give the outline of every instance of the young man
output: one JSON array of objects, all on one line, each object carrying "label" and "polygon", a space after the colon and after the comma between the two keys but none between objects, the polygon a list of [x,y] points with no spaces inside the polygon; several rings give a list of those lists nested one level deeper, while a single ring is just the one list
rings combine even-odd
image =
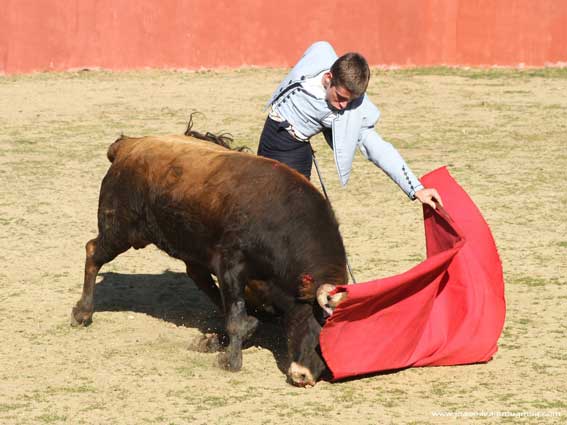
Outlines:
[{"label": "young man", "polygon": [[339,178],[343,186],[347,183],[351,172],[355,151],[358,146],[364,156],[384,171],[412,200],[416,199],[435,208],[435,200],[441,203],[441,198],[435,189],[423,187],[399,153],[391,144],[385,141],[375,132],[374,127],[380,116],[379,110],[365,95],[371,72],[364,57],[357,53],[348,53],[338,58],[330,43],[321,41],[310,46],[303,56],[275,91],[267,105],[270,109],[260,140],[258,155],[278,160],[284,163],[310,178],[312,163],[312,153],[309,138],[322,131],[333,151]]}]

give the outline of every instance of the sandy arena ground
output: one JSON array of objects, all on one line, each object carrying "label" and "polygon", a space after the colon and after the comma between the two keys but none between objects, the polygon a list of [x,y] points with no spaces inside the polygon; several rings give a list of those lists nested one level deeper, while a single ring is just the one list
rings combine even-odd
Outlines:
[{"label": "sandy arena ground", "polygon": [[[567,421],[567,277],[567,186],[565,182],[567,130],[567,71],[458,71],[454,70],[374,71],[369,94],[382,111],[379,133],[397,146],[418,176],[444,164],[475,201],[490,224],[502,258],[506,280],[507,318],[497,355],[488,364],[412,369],[338,383],[321,382],[312,389],[296,389],[285,382],[283,341],[276,325],[264,324],[244,353],[243,371],[231,374],[216,367],[216,355],[187,351],[187,345],[202,331],[220,324],[222,319],[184,274],[184,265],[153,248],[127,252],[103,269],[97,289],[94,322],[89,328],[70,328],[70,310],[81,294],[85,243],[96,234],[96,212],[100,182],[108,167],[106,147],[121,134],[135,135],[182,133],[189,113],[198,110],[207,117],[197,119],[196,130],[231,131],[238,143],[255,148],[264,119],[263,104],[287,70],[279,69],[206,72],[149,71],[124,73],[88,72],[0,78],[0,424],[288,424],[414,424],[470,422],[505,423],[561,423]],[[347,190],[340,189],[329,149],[319,137],[314,142],[357,280],[363,281],[403,272],[425,258],[420,206],[407,200],[401,191],[383,174],[359,155]],[[455,417],[466,414],[511,414],[503,417]],[[448,412],[454,416],[436,416],[437,412]]]}]

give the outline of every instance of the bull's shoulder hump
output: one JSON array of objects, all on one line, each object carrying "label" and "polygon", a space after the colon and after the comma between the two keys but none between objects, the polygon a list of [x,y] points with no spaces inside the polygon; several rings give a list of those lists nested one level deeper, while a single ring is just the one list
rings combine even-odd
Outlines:
[{"label": "bull's shoulder hump", "polygon": [[110,162],[114,162],[116,158],[124,156],[125,152],[129,152],[135,144],[139,143],[142,138],[137,138],[121,135],[118,139],[113,142],[108,148],[107,152],[107,156]]},{"label": "bull's shoulder hump", "polygon": [[144,144],[147,149],[160,149],[165,148],[169,149],[173,152],[189,151],[196,152],[226,152],[230,150],[211,142],[202,140],[193,137],[181,135],[168,135],[166,136],[148,136],[144,137]]},{"label": "bull's shoulder hump", "polygon": [[198,158],[200,162],[204,161],[210,166],[213,160],[219,160],[219,166],[227,161],[232,164],[245,162],[253,164],[257,167],[275,161],[244,152],[233,151],[209,141],[205,141],[188,136],[178,135],[158,136],[148,136],[137,138],[122,137],[119,148],[113,150],[119,163],[123,165],[129,164],[134,165],[141,161],[164,161],[169,164],[175,160],[183,162],[193,159]]},{"label": "bull's shoulder hump", "polygon": [[127,155],[130,157],[135,156],[169,156],[174,157],[189,153],[204,155],[209,154],[218,154],[224,152],[230,152],[225,148],[216,144],[186,136],[172,135],[170,136],[149,136],[134,138],[123,136],[110,146],[109,151],[109,160],[111,150],[113,159],[123,157]]}]

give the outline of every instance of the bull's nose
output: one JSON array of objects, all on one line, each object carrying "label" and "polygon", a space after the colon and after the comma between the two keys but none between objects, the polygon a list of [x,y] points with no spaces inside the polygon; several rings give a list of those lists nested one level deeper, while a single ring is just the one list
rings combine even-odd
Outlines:
[{"label": "bull's nose", "polygon": [[290,379],[294,385],[303,387],[310,386],[315,386],[315,381],[312,374],[310,370],[303,366],[295,362],[293,362],[290,366],[288,371],[288,375]]}]

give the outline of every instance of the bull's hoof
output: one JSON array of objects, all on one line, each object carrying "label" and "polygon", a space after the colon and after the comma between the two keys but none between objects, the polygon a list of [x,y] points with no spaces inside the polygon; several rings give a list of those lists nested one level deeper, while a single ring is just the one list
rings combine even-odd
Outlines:
[{"label": "bull's hoof", "polygon": [[218,362],[220,367],[226,370],[230,371],[235,372],[240,370],[242,366],[242,353],[234,354],[231,356],[229,352],[223,352],[218,355]]},{"label": "bull's hoof", "polygon": [[72,310],[70,321],[71,326],[75,327],[82,326],[89,326],[92,322],[92,312],[85,312],[79,309],[76,305]]},{"label": "bull's hoof", "polygon": [[221,350],[223,346],[223,336],[219,334],[215,333],[211,333],[207,334],[203,334],[195,338],[189,345],[188,349],[192,351],[204,353],[208,353],[217,352]]}]

